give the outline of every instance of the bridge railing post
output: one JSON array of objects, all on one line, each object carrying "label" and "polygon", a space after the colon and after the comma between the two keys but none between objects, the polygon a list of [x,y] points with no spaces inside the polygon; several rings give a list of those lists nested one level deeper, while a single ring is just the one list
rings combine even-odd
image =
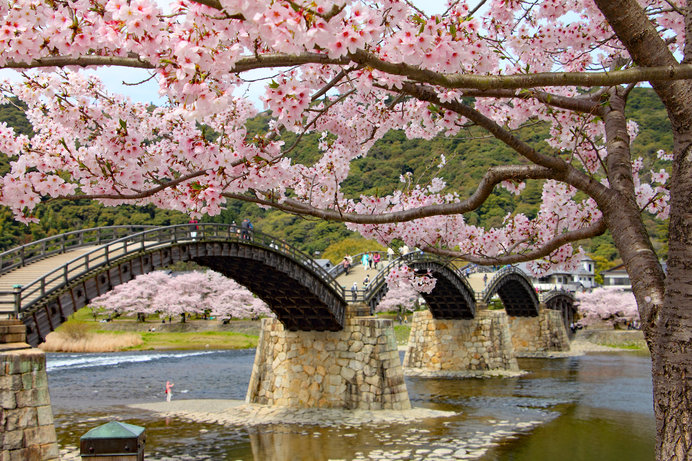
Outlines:
[{"label": "bridge railing post", "polygon": [[14,284],[16,285],[13,285],[14,299],[14,314],[15,318],[18,318],[19,313],[21,309],[21,301],[22,289],[22,285],[18,284]]}]

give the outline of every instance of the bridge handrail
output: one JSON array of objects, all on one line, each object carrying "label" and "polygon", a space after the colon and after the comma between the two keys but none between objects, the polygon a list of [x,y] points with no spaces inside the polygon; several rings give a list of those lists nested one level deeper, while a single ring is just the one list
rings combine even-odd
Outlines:
[{"label": "bridge handrail", "polygon": [[421,251],[412,251],[399,257],[385,266],[370,282],[367,289],[363,290],[362,301],[368,304],[379,289],[382,283],[386,283],[386,278],[393,269],[412,262],[431,261],[439,262],[444,265],[449,265],[450,259],[445,258],[435,255],[429,253],[425,253]]},{"label": "bridge handrail", "polygon": [[[40,298],[53,293],[87,273],[110,263],[110,253],[122,250],[123,252],[117,255],[118,259],[166,244],[181,241],[216,241],[215,237],[223,236],[226,240],[247,242],[253,245],[271,249],[289,257],[310,270],[344,298],[344,289],[326,270],[313,260],[310,256],[284,241],[257,231],[251,231],[248,239],[245,239],[241,228],[229,224],[211,223],[195,223],[158,227],[126,236],[108,243],[73,259],[26,285],[16,288],[11,292],[0,292],[0,295],[14,295],[12,310],[3,310],[0,303],[0,313],[12,313],[18,315],[29,310]],[[21,300],[36,294],[41,295],[23,306]],[[55,281],[61,281],[57,285],[47,289]],[[196,232],[196,236],[192,237],[190,232]],[[128,250],[128,242],[132,243]]]},{"label": "bridge handrail", "polygon": [[157,227],[152,225],[119,225],[117,226],[106,226],[77,230],[37,240],[5,251],[0,253],[0,275],[10,271],[18,267],[22,267],[31,262],[56,254],[60,254],[72,249],[96,243],[97,245],[115,240],[131,233],[135,230]]}]

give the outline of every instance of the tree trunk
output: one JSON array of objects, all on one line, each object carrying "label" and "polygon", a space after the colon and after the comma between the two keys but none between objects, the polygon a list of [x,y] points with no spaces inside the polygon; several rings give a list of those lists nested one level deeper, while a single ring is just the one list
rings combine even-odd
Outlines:
[{"label": "tree trunk", "polygon": [[654,339],[651,343],[653,383],[654,387],[654,406],[657,422],[657,460],[692,460],[692,126],[688,125],[684,130],[674,126],[676,153],[671,180],[671,206],[669,230],[669,248],[665,295],[664,302],[653,331]]},{"label": "tree trunk", "polygon": [[[673,129],[674,143],[674,157],[670,191],[671,199],[668,266],[663,303],[659,306],[657,301],[647,296],[643,299],[637,298],[638,303],[648,305],[644,310],[651,309],[650,322],[644,327],[652,357],[652,369],[654,392],[654,408],[657,425],[657,439],[656,455],[659,460],[692,460],[692,81],[651,82],[667,110]],[[636,63],[641,66],[675,65],[676,61],[636,0],[594,0]],[[686,5],[686,30],[692,30],[692,6]],[[692,54],[688,35],[684,57],[688,62]],[[628,272],[634,276],[633,272],[628,266]]]}]

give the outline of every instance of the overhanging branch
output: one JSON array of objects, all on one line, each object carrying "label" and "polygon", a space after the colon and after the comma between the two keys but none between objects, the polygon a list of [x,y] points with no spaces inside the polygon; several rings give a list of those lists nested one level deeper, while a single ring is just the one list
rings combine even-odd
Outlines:
[{"label": "overhanging branch", "polygon": [[500,265],[511,264],[530,261],[545,257],[562,246],[577,241],[598,236],[604,233],[607,229],[605,221],[601,219],[589,226],[576,230],[563,233],[535,249],[520,253],[494,257],[483,257],[446,249],[437,248],[429,246],[423,248],[424,251],[448,257],[459,258],[469,262],[481,265]]},{"label": "overhanging branch", "polygon": [[496,185],[503,181],[508,180],[520,181],[528,179],[554,179],[559,178],[559,174],[551,169],[535,165],[509,165],[489,168],[472,195],[460,202],[426,206],[407,210],[377,214],[368,214],[346,213],[337,210],[317,208],[294,199],[287,199],[280,203],[276,201],[262,199],[252,195],[229,193],[222,193],[224,197],[272,207],[290,213],[316,217],[327,220],[360,224],[383,224],[409,221],[432,216],[462,214],[476,209],[484,203]]}]

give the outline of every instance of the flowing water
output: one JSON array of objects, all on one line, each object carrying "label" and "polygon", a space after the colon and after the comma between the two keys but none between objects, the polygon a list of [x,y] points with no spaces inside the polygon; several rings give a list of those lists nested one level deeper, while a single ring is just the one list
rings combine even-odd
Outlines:
[{"label": "flowing water", "polygon": [[629,353],[605,353],[558,359],[520,359],[520,367],[530,373],[518,378],[454,379],[407,378],[406,382],[413,406],[457,412],[452,418],[422,420],[414,424],[398,425],[328,427],[278,424],[249,427],[197,423],[127,408],[126,404],[164,400],[165,380],[174,381],[173,399],[244,399],[255,355],[254,350],[230,351],[140,352],[100,354],[47,354],[49,386],[61,449],[74,452],[79,443],[79,437],[92,428],[114,419],[146,427],[147,435],[146,455],[148,460],[266,460],[270,461],[348,459],[454,459],[453,455],[489,461],[536,461],[547,460],[574,461],[641,461],[654,459],[655,426],[652,409],[650,358]]}]

